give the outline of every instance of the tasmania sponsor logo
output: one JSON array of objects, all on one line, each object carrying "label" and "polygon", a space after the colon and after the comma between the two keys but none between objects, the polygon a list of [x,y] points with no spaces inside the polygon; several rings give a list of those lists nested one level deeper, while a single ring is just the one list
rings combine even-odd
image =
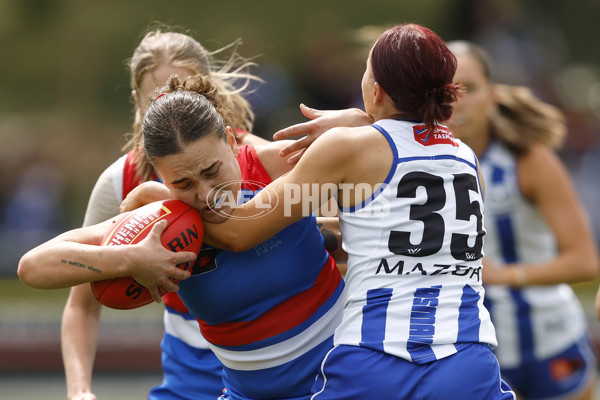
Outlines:
[{"label": "tasmania sponsor logo", "polygon": [[413,128],[414,137],[417,142],[425,146],[429,146],[437,144],[449,144],[455,147],[459,146],[454,139],[453,133],[447,128],[443,126],[439,125],[435,125],[433,130],[428,129],[425,125],[421,124],[422,125],[414,125]]}]

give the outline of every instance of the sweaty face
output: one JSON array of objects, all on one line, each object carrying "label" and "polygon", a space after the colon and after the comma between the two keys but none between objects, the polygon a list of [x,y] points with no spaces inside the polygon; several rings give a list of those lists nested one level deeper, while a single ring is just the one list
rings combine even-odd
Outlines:
[{"label": "sweaty face", "polygon": [[[235,200],[239,191],[241,175],[239,165],[236,160],[237,148],[233,135],[229,130],[227,141],[212,134],[198,140],[187,146],[184,152],[153,160],[156,169],[175,198],[191,205],[198,210],[205,221],[213,223],[219,223],[226,220],[235,206]],[[224,188],[224,191],[217,191],[218,188]]]},{"label": "sweaty face", "polygon": [[185,68],[166,65],[161,65],[144,75],[140,84],[139,92],[137,94],[137,105],[143,115],[148,107],[155,93],[155,90],[164,86],[171,75],[176,74],[181,78],[184,78],[193,75],[193,71]]},{"label": "sweaty face", "polygon": [[476,58],[468,54],[456,55],[457,61],[457,69],[454,78],[455,83],[461,83],[466,87],[466,91],[454,105],[453,116],[447,123],[457,138],[462,140],[475,148],[475,143],[487,143],[490,133],[489,121],[488,117],[490,113],[495,106],[493,91],[491,82],[486,78],[481,65]]}]

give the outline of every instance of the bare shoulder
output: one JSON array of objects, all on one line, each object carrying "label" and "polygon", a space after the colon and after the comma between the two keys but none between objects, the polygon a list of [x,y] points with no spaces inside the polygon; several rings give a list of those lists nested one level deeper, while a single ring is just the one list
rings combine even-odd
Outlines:
[{"label": "bare shoulder", "polygon": [[550,176],[550,177],[558,171],[564,171],[564,167],[560,159],[554,150],[547,146],[542,144],[534,144],[526,151],[518,157],[519,176],[523,177],[540,178],[546,176]]},{"label": "bare shoulder", "polygon": [[[315,157],[319,158],[323,152],[327,153],[328,158],[350,154],[355,150],[360,148],[360,139],[364,139],[359,132],[363,131],[367,127],[349,128],[344,128],[341,127],[328,130],[306,149],[303,158],[307,157],[310,158]],[[280,151],[286,146],[292,143],[292,140],[280,140],[255,147],[258,157],[265,168],[272,178],[278,177],[290,171],[294,166],[287,161],[296,153],[289,154],[284,157],[280,156]]]},{"label": "bare shoulder", "polygon": [[293,142],[290,140],[280,140],[282,141],[269,142],[255,146],[256,152],[259,159],[271,177],[274,179],[289,171],[294,166],[287,162],[288,158],[293,154],[283,157],[280,154],[281,149]]},{"label": "bare shoulder", "polygon": [[364,154],[366,150],[372,150],[376,145],[373,141],[375,136],[380,136],[375,129],[367,126],[361,127],[337,127],[329,130],[319,137],[307,150],[305,156],[309,156],[312,158],[318,158],[326,156],[336,162],[343,162],[350,158],[354,160]]},{"label": "bare shoulder", "polygon": [[392,155],[388,141],[381,133],[371,126],[363,126],[359,127],[342,127],[331,129],[320,137],[315,142],[311,147],[315,147],[315,151],[318,149],[321,153],[325,152],[331,157],[336,157],[340,163],[351,158],[352,164],[358,164],[362,160],[366,160],[371,163],[380,153],[389,151]]},{"label": "bare shoulder", "polygon": [[293,140],[282,140],[280,141],[275,141],[258,144],[254,146],[256,150],[258,157],[262,159],[264,157],[272,157],[273,153],[278,155],[280,150],[285,146],[290,144]]},{"label": "bare shoulder", "polygon": [[328,159],[328,166],[338,169],[342,166],[344,170],[343,181],[351,183],[378,183],[383,181],[388,174],[393,163],[393,152],[387,139],[381,133],[371,126],[361,126],[363,127],[341,128],[332,129],[318,139],[315,144],[321,141],[320,146],[314,146],[322,150],[319,154],[315,154],[313,158],[317,160]]},{"label": "bare shoulder", "polygon": [[370,126],[363,126],[359,127],[340,127],[331,129],[321,136],[318,140],[322,146],[328,146],[345,147],[339,150],[348,150],[352,151],[358,149],[366,150],[363,146],[368,145],[370,150],[376,144],[379,138],[383,139],[382,143],[386,141],[384,137],[374,128]]},{"label": "bare shoulder", "polygon": [[519,162],[529,164],[535,164],[549,162],[553,162],[558,161],[558,157],[556,154],[556,152],[549,147],[545,145],[541,144],[534,144],[519,157]]},{"label": "bare shoulder", "polygon": [[248,145],[252,145],[257,146],[266,144],[271,142],[261,137],[249,132],[242,136],[241,141],[239,144]]},{"label": "bare shoulder", "polygon": [[543,188],[559,187],[571,181],[566,168],[554,150],[547,146],[542,144],[534,144],[524,153],[519,156],[518,161],[518,174],[520,186],[523,193],[527,198],[534,199],[537,193],[541,192]]}]

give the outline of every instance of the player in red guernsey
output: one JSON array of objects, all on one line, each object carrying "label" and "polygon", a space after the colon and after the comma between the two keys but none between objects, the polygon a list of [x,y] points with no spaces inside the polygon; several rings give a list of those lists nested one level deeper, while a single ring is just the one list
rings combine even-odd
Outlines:
[{"label": "player in red guernsey", "polygon": [[[132,137],[126,147],[129,151],[105,170],[99,178],[91,195],[83,226],[91,225],[107,219],[119,213],[119,205],[128,192],[140,182],[156,178],[150,165],[137,155],[141,137],[141,120],[155,89],[163,84],[170,75],[177,74],[184,76],[199,73],[209,73],[221,82],[221,90],[225,93],[232,86],[234,77],[228,73],[228,66],[217,69],[209,52],[191,36],[177,32],[157,29],[148,32],[140,42],[128,63],[131,75],[132,96],[135,102],[135,118]],[[98,326],[100,319],[101,307],[91,292],[88,284],[72,288],[63,315],[61,337],[69,400],[92,400],[96,398],[92,390],[92,367],[95,354]],[[177,345],[168,345],[163,341],[162,361],[165,379],[161,385],[153,389],[150,395],[150,399],[214,399],[214,393],[222,389],[220,365],[208,347],[199,333],[185,345],[188,359],[173,360]],[[232,111],[233,125],[239,129],[238,140],[244,143],[267,142],[251,134],[244,135],[240,132],[251,130],[253,114],[248,104],[239,93],[232,92],[227,105]],[[169,304],[180,301],[175,294],[168,294],[164,301]],[[197,324],[192,320],[188,320],[189,329],[197,331]],[[179,373],[187,367],[186,378]],[[234,53],[230,61],[237,60]],[[247,75],[246,79],[253,79],[252,75]]]},{"label": "player in red guernsey", "polygon": [[[308,399],[322,358],[331,346],[333,333],[340,320],[340,311],[344,303],[344,283],[332,259],[326,251],[314,217],[307,217],[245,253],[232,253],[209,248],[198,259],[198,265],[192,266],[192,276],[180,284],[179,296],[184,300],[187,309],[173,303],[167,304],[168,314],[173,317],[165,322],[166,336],[177,331],[180,344],[197,337],[197,331],[185,331],[189,311],[197,320],[212,349],[224,365],[223,380],[228,390],[223,396],[232,399]],[[204,187],[213,187],[223,183],[234,183],[234,191],[242,199],[248,199],[273,178],[282,175],[291,169],[291,165],[278,155],[284,143],[272,143],[259,147],[237,146],[231,129],[225,125],[203,93],[215,93],[207,76],[196,76],[181,82],[176,76],[169,79],[169,93],[151,105],[148,114],[158,104],[187,96],[194,91],[202,106],[211,108],[214,119],[193,126],[206,133],[198,138],[195,131],[188,138],[190,142],[176,140],[170,143],[185,144],[181,152],[156,160],[154,151],[147,154],[170,189],[189,201]],[[80,264],[95,264],[109,275],[115,273],[114,265],[104,260],[114,260],[114,255],[127,247],[127,257],[123,257],[124,272],[135,276],[142,266],[154,268],[152,260],[163,252],[153,242],[158,235],[149,235],[150,240],[128,246],[90,246],[112,225],[109,220],[100,224],[65,233],[26,254],[19,267],[20,275],[25,282],[35,287],[52,288],[90,280],[90,271],[70,267],[57,261],[75,256]],[[200,203],[194,205],[200,212],[204,221],[216,222],[225,217]],[[177,279],[186,279],[179,270],[166,276]],[[145,135],[144,143],[147,152],[154,142]],[[182,361],[190,357],[183,348],[177,355]],[[181,263],[184,253],[175,253],[174,262]],[[210,97],[219,107],[222,99],[218,96]],[[206,115],[200,108],[192,115]],[[166,134],[165,129],[157,129],[158,136]]]}]

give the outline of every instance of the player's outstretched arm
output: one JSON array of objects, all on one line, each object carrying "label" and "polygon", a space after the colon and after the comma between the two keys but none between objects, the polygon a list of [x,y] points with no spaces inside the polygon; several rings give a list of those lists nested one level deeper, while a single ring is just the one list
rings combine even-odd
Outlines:
[{"label": "player's outstretched arm", "polygon": [[303,154],[305,150],[320,136],[325,132],[335,127],[354,127],[368,125],[373,122],[372,118],[363,111],[357,108],[344,109],[340,110],[319,110],[311,108],[301,104],[300,107],[301,113],[310,119],[309,121],[293,125],[278,131],[272,136],[276,140],[288,139],[299,136],[305,136],[285,146],[280,152],[280,156],[284,157],[296,152],[293,156],[289,157],[288,162],[291,164],[296,164]]},{"label": "player's outstretched arm", "polygon": [[[348,128],[333,128],[316,145],[310,147],[300,162],[289,173],[277,178],[250,200],[234,209],[231,217],[225,221],[217,224],[204,222],[204,242],[212,246],[235,252],[245,251],[265,241],[286,227],[313,213],[337,193],[338,184],[344,182],[343,177],[345,173],[343,166],[354,161],[357,147],[346,133]],[[271,210],[265,213],[265,209]]]},{"label": "player's outstretched arm", "polygon": [[136,244],[124,246],[99,246],[104,235],[113,227],[114,221],[109,220],[102,223],[69,231],[27,252],[20,260],[17,271],[20,279],[27,285],[40,289],[56,289],[74,286],[82,283],[124,276],[132,276],[139,283],[147,288],[155,301],[161,301],[158,292],[159,285],[167,291],[177,291],[178,286],[169,279],[182,280],[189,277],[189,272],[177,268],[178,264],[195,261],[196,254],[192,252],[171,252],[161,245],[161,235],[167,225],[166,221],[158,221],[146,238]]}]

